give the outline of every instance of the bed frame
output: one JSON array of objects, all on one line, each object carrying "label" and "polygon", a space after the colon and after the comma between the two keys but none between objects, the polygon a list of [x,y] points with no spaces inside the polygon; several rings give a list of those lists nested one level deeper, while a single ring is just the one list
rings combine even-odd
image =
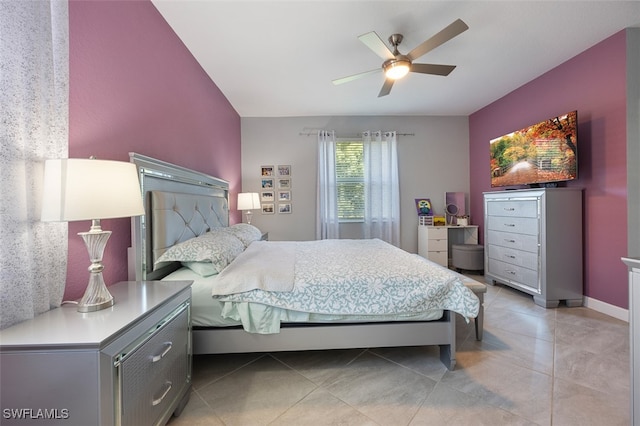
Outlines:
[{"label": "bed frame", "polygon": [[[172,245],[201,234],[215,226],[229,226],[229,212],[228,207],[229,185],[226,181],[201,173],[135,153],[130,153],[130,161],[137,165],[145,207],[145,215],[132,218],[132,246],[129,253],[129,280],[158,280],[180,267],[178,262],[165,264],[158,269],[153,269],[154,259]],[[332,324],[283,324],[279,334],[262,335],[245,332],[241,327],[193,328],[193,354],[199,354],[263,352],[383,347],[440,345],[440,359],[450,371],[455,367],[456,338],[455,313],[445,310],[443,317],[435,321]],[[167,221],[167,209],[171,212]]]}]

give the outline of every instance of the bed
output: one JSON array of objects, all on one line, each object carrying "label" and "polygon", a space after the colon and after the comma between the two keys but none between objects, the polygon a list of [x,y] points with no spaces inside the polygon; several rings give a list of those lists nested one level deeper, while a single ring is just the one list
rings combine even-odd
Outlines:
[{"label": "bed", "polygon": [[[455,367],[455,311],[470,319],[478,313],[479,302],[475,295],[462,284],[455,274],[416,255],[412,255],[379,240],[328,240],[312,242],[266,242],[255,235],[246,240],[253,231],[246,225],[230,225],[228,207],[229,185],[224,180],[132,152],[129,159],[137,165],[146,214],[132,219],[132,245],[129,255],[129,275],[131,280],[192,280],[193,354],[201,354],[439,345],[441,362],[450,370]],[[373,287],[384,296],[358,306],[352,293],[357,293],[354,277],[369,275],[365,261],[355,261],[359,253],[377,253],[387,278],[372,278],[378,281],[396,281],[406,286],[391,290],[362,283],[361,288]],[[215,271],[203,272],[198,244],[213,244],[217,250],[213,263]],[[426,275],[427,284],[436,297],[424,302],[397,295],[421,293],[420,286]],[[327,277],[326,271],[355,269],[353,276],[337,283],[336,277]],[[299,306],[292,293],[312,302],[313,310],[309,313]],[[257,278],[248,272],[266,269],[266,264],[278,264],[268,274]],[[220,242],[232,234],[243,244],[240,249],[232,239],[219,250]],[[403,255],[401,267],[385,259]],[[402,269],[409,271],[414,278],[398,279]],[[349,268],[349,263],[365,265],[361,269]],[[257,321],[246,318],[253,314],[261,315]],[[306,285],[317,280],[320,286]],[[423,267],[432,268],[424,275]],[[355,311],[344,312],[346,306]],[[350,260],[339,266],[343,259]],[[338,293],[348,289],[351,293]]]}]

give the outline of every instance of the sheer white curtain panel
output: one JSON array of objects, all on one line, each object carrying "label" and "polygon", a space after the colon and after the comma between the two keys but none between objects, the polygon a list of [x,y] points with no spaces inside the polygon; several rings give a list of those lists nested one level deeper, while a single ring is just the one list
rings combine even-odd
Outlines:
[{"label": "sheer white curtain panel", "polygon": [[336,167],[335,163],[336,143],[335,131],[318,131],[318,166],[317,189],[316,239],[339,239],[339,224],[337,200]]},{"label": "sheer white curtain panel", "polygon": [[396,131],[364,131],[363,135],[364,149],[364,174],[365,192],[364,231],[365,238],[378,238],[396,246],[400,246],[400,213],[398,167]]},{"label": "sheer white curtain panel", "polygon": [[66,223],[40,223],[44,160],[50,158],[66,158],[68,154],[68,66],[69,60],[68,27],[68,2],[56,0],[22,1],[0,1],[0,98],[2,114],[0,129],[0,241],[0,328],[4,328],[60,305],[64,290],[66,277],[68,232]]}]

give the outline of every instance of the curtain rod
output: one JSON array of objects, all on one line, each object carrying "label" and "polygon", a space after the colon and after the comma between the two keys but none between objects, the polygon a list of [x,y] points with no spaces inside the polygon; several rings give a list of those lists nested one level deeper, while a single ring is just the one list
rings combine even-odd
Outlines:
[{"label": "curtain rod", "polygon": [[[302,136],[316,136],[318,135],[318,131],[313,131],[311,132],[300,132],[299,135]],[[363,133],[356,133],[355,136],[349,135],[338,135],[336,136],[340,138],[351,137],[361,137]],[[415,133],[402,133],[396,132],[397,137],[398,136],[415,136]]]}]

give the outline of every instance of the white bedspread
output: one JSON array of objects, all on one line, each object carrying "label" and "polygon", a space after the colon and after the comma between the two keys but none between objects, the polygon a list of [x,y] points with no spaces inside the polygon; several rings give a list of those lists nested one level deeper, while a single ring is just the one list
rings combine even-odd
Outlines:
[{"label": "white bedspread", "polygon": [[[329,240],[298,242],[279,242],[255,241],[222,272],[214,284],[213,295],[225,304],[224,313],[236,310],[237,306],[249,302],[296,311],[323,314],[346,315],[408,315],[435,310],[452,310],[468,318],[477,316],[479,305],[477,297],[464,286],[456,274],[417,255],[411,254],[375,238],[374,240]],[[225,279],[219,288],[219,278]],[[291,278],[287,283],[278,281]],[[293,268],[284,272],[281,268]]]},{"label": "white bedspread", "polygon": [[259,289],[266,291],[287,292],[292,291],[294,287],[295,243],[287,242],[277,242],[255,241],[217,276],[213,290],[213,296],[234,294]]}]

